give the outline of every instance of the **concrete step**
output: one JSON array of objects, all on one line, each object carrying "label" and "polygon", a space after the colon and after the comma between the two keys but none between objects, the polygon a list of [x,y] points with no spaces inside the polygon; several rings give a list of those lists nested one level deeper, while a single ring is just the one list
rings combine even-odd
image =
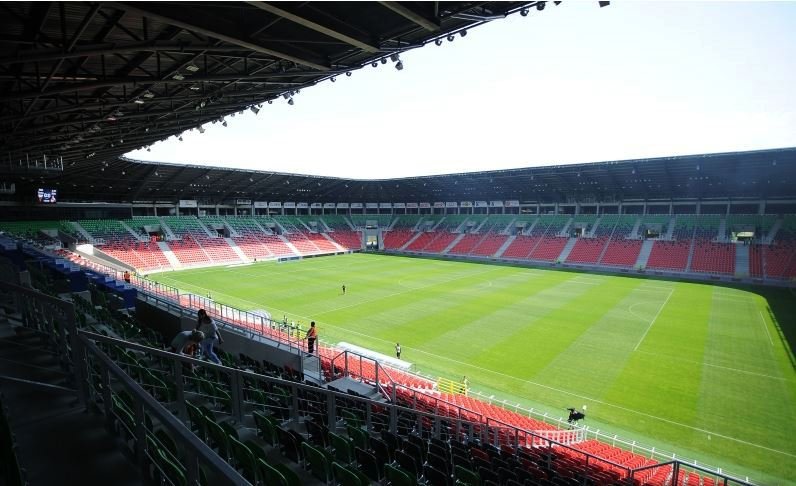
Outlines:
[{"label": "concrete step", "polygon": [[556,261],[565,262],[567,258],[571,251],[574,247],[577,242],[577,238],[569,238],[567,243],[557,259]]},{"label": "concrete step", "polygon": [[159,247],[164,254],[166,258],[169,262],[174,268],[180,268],[183,266],[176,257],[171,249],[166,242],[161,242],[157,243]]},{"label": "concrete step", "polygon": [[655,240],[645,240],[642,245],[638,258],[635,265],[636,268],[646,268],[647,263],[653,247]]},{"label": "concrete step", "polygon": [[516,238],[516,235],[511,235],[507,240],[498,250],[493,256],[493,258],[498,258],[502,257],[502,255],[511,244]]},{"label": "concrete step", "polygon": [[223,238],[241,260],[246,263],[250,262],[250,260],[235,242],[235,241],[230,238]]}]

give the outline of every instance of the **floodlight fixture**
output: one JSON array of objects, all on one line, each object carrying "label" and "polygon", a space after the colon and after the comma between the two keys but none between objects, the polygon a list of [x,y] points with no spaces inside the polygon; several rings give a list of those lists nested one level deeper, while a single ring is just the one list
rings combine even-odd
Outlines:
[{"label": "floodlight fixture", "polygon": [[136,99],[132,101],[136,104],[138,104],[140,105],[145,103],[144,100],[140,99]]},{"label": "floodlight fixture", "polygon": [[203,134],[205,131],[205,129],[202,126],[198,127],[198,129],[199,133]]},{"label": "floodlight fixture", "polygon": [[610,5],[610,1],[599,1],[598,3],[600,8]]},{"label": "floodlight fixture", "polygon": [[336,83],[336,79],[333,75],[330,79],[330,81],[334,83],[335,81]]},{"label": "floodlight fixture", "polygon": [[181,81],[185,79],[185,78],[182,74],[178,73],[176,73],[172,78],[175,80]]},{"label": "floodlight fixture", "polygon": [[447,36],[447,40],[450,42],[453,42],[455,38],[452,34]]},{"label": "floodlight fixture", "polygon": [[351,71],[347,71],[346,74],[347,78],[348,77],[352,76],[352,72]]},{"label": "floodlight fixture", "polygon": [[434,42],[436,46],[441,46],[442,44],[442,40],[440,39],[436,39]]},{"label": "floodlight fixture", "polygon": [[371,66],[374,68],[378,67],[378,62],[375,62],[375,61],[371,63]]},{"label": "floodlight fixture", "polygon": [[251,106],[250,109],[256,116],[258,114],[260,110],[259,108],[255,106]]},{"label": "floodlight fixture", "polygon": [[182,142],[183,140],[182,135],[179,135],[178,138],[178,140]]},{"label": "floodlight fixture", "polygon": [[227,127],[228,125],[226,120],[225,119],[222,123],[222,126]]},{"label": "floodlight fixture", "polygon": [[199,71],[199,67],[193,64],[189,64],[189,65],[185,67],[186,70],[191,72],[195,72]]},{"label": "floodlight fixture", "polygon": [[541,2],[537,2],[536,7],[538,11],[541,11],[545,9],[546,3],[545,1],[539,1]]},{"label": "floodlight fixture", "polygon": [[381,64],[385,64],[387,63],[387,59],[385,58],[381,58],[380,60]]},{"label": "floodlight fixture", "polygon": [[399,60],[395,65],[395,68],[399,71],[401,71],[403,68],[404,67],[402,61]]},{"label": "floodlight fixture", "polygon": [[393,53],[395,54],[391,54],[390,59],[393,62],[398,62],[399,58],[399,54],[397,53]]},{"label": "floodlight fixture", "polygon": [[529,10],[527,9],[521,9],[520,12],[521,16],[525,17],[529,14]]},{"label": "floodlight fixture", "polygon": [[461,37],[465,37],[467,35],[467,31],[466,29],[461,31],[460,30],[460,35]]},{"label": "floodlight fixture", "polygon": [[294,106],[294,102],[293,98],[289,98],[291,99],[288,99],[288,104],[292,106],[293,104]]}]

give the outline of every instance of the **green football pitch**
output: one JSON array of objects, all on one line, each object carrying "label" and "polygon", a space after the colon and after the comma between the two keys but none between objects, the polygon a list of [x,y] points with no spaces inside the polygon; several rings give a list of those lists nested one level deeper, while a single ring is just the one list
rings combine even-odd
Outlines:
[{"label": "green football pitch", "polygon": [[459,379],[466,374],[475,393],[560,417],[567,407],[588,406],[586,425],[608,434],[700,461],[765,484],[790,484],[796,477],[796,377],[792,349],[796,327],[796,297],[785,289],[737,288],[714,285],[438,260],[367,254],[351,254],[284,263],[268,262],[247,266],[191,270],[153,275],[152,279],[243,309],[266,309],[279,319],[285,314],[305,327],[311,319],[318,323],[320,338],[327,343],[350,342],[391,356],[396,342],[401,342],[403,359],[412,362],[422,374]]}]

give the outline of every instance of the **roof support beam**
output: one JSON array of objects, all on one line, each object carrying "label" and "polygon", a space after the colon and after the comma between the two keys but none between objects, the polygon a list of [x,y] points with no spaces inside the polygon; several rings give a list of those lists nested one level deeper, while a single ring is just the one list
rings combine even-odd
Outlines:
[{"label": "roof support beam", "polygon": [[39,93],[35,91],[17,92],[7,95],[0,96],[0,101],[8,101],[32,98],[37,98],[42,95],[60,94],[120,86],[129,86],[133,87],[144,84],[150,85],[163,84],[192,84],[204,82],[248,82],[268,85],[301,86],[305,82],[285,81],[278,81],[273,78],[289,76],[293,78],[297,74],[285,73],[277,73],[258,76],[254,76],[250,78],[245,75],[219,75],[187,77],[183,80],[136,77],[128,77],[111,80],[93,82],[55,88]]},{"label": "roof support beam", "polygon": [[364,41],[326,27],[310,20],[268,3],[259,1],[249,1],[248,4],[265,11],[291,21],[309,29],[346,43],[370,53],[374,53],[379,52],[379,48],[372,45]]},{"label": "roof support beam", "polygon": [[432,32],[440,29],[440,26],[436,22],[432,21],[412,10],[395,1],[380,1],[379,3],[390,10],[425,29]]},{"label": "roof support beam", "polygon": [[173,25],[186,30],[192,31],[232,44],[321,71],[329,70],[330,66],[322,64],[320,60],[309,60],[264,46],[252,39],[242,36],[234,24],[224,19],[211,18],[197,10],[186,7],[177,8],[150,3],[142,3],[130,4],[113,2],[105,5],[111,6],[155,20]]}]

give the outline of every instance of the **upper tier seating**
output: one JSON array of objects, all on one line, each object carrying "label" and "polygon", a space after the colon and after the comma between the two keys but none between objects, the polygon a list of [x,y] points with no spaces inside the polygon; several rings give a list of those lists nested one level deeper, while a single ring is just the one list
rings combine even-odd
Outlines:
[{"label": "upper tier seating", "polygon": [[0,230],[19,237],[30,240],[47,241],[52,239],[44,236],[41,232],[43,230],[58,230],[78,239],[80,241],[85,240],[82,236],[78,235],[70,223],[66,221],[61,221],[48,220],[44,221],[0,221]]},{"label": "upper tier seating", "polygon": [[320,219],[333,231],[351,231],[352,227],[350,226],[344,215],[323,215],[318,217]]},{"label": "upper tier seating", "polygon": [[362,214],[360,215],[351,215],[349,218],[354,227],[358,229],[363,229],[366,225],[368,221],[375,221],[380,228],[388,228],[393,219],[393,216],[388,214]]},{"label": "upper tier seating", "polygon": [[411,229],[415,227],[419,220],[424,216],[418,215],[398,215],[393,226],[393,229]]}]

